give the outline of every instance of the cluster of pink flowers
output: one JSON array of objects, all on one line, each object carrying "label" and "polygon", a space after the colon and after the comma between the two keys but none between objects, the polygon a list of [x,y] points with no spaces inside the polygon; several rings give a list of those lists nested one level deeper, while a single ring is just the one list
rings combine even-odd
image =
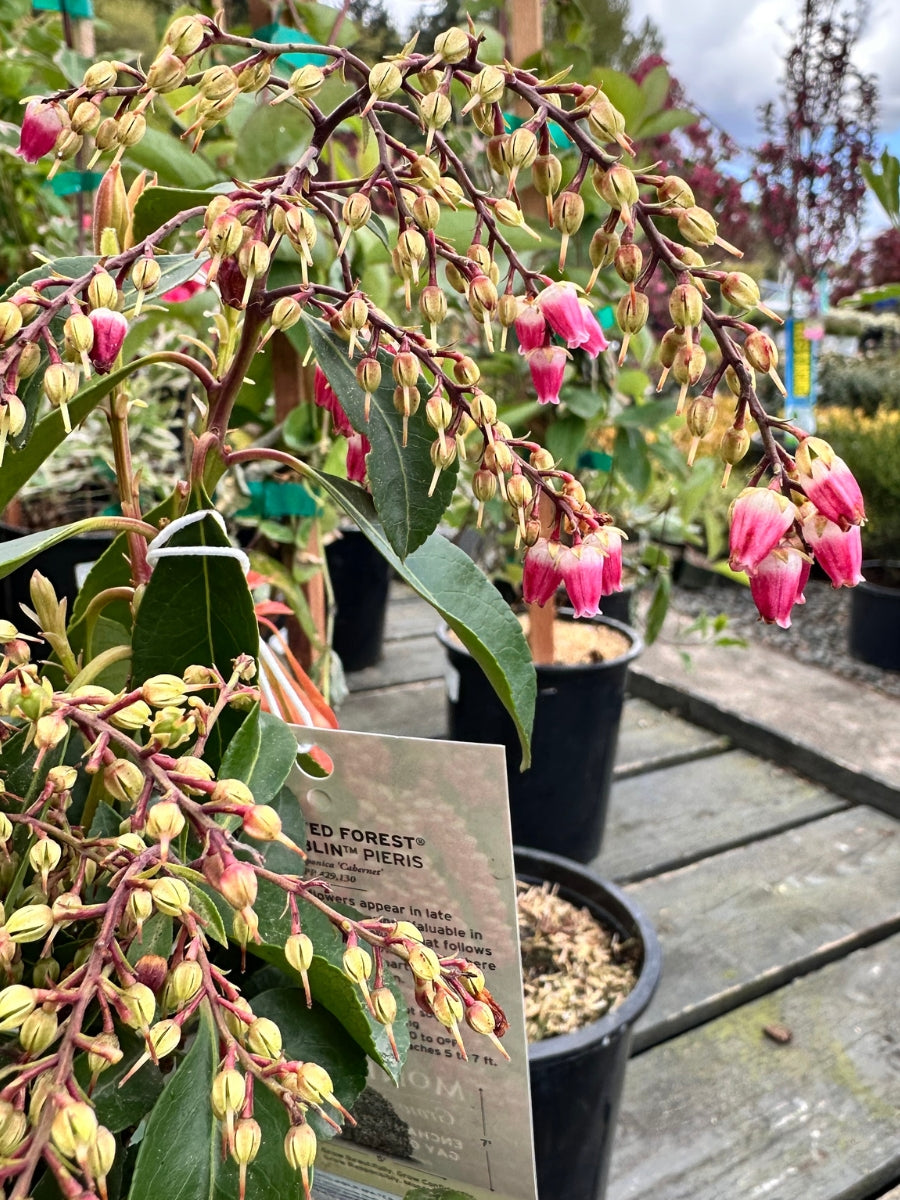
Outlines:
[{"label": "cluster of pink flowers", "polygon": [[542,606],[554,597],[559,587],[564,584],[576,617],[592,617],[599,614],[602,597],[622,590],[622,536],[620,531],[607,525],[568,546],[555,539],[540,538],[525,552],[523,568],[523,600]]},{"label": "cluster of pink flowers", "polygon": [[859,485],[845,462],[821,439],[808,437],[799,444],[791,483],[807,497],[799,506],[773,487],[747,487],[732,504],[730,538],[730,564],[733,570],[747,572],[755,604],[763,620],[788,629],[794,604],[805,603],[804,590],[814,558],[823,569],[835,588],[861,583],[862,550],[860,528],[866,517]]},{"label": "cluster of pink flowers", "polygon": [[366,457],[371,449],[371,444],[365,435],[357,432],[352,425],[347,414],[321,368],[316,364],[314,379],[314,403],[330,413],[335,432],[348,439],[347,456],[347,477],[351,482],[364,483],[366,476]]},{"label": "cluster of pink flowers", "polygon": [[540,404],[558,404],[568,355],[567,349],[551,342],[551,332],[564,340],[568,349],[584,349],[593,359],[608,346],[600,326],[586,301],[580,299],[574,285],[569,283],[552,283],[537,298],[524,304],[515,322],[520,353],[526,357]]}]

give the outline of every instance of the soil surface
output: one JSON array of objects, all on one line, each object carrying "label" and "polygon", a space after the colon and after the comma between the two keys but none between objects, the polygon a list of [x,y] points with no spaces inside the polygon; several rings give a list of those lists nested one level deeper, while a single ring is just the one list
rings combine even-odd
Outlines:
[{"label": "soil surface", "polygon": [[[705,614],[711,618],[724,613],[729,619],[725,635],[758,642],[807,664],[822,667],[840,677],[865,684],[886,695],[900,698],[900,672],[884,670],[859,661],[851,656],[848,649],[848,639],[851,592],[847,588],[833,589],[828,582],[813,579],[805,586],[806,604],[793,609],[791,627],[786,630],[760,621],[748,589],[736,584],[718,582],[698,590],[677,587],[673,589],[670,611],[662,635],[663,641],[680,642],[686,623]],[[689,634],[685,648],[689,650]]]},{"label": "soil surface", "polygon": [[579,908],[558,896],[551,884],[529,885],[520,882],[517,902],[523,969],[527,1039],[531,1042],[570,1032],[599,1019],[621,1002],[635,988],[640,968],[640,947],[636,939],[624,941],[597,921],[587,908]]},{"label": "soil surface", "polygon": [[[627,653],[631,646],[630,640],[618,631],[606,626],[585,620],[579,621],[561,619],[554,622],[554,665],[585,665],[615,659]],[[528,624],[528,614],[520,614],[519,619],[527,636]]]}]

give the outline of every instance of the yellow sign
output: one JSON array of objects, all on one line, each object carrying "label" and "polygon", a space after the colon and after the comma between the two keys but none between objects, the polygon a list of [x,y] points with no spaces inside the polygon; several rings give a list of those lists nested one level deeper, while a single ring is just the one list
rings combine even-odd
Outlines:
[{"label": "yellow sign", "polygon": [[793,325],[792,349],[793,353],[793,384],[792,393],[795,399],[809,397],[811,388],[811,362],[812,350],[811,343],[805,335],[806,321],[794,320]]}]

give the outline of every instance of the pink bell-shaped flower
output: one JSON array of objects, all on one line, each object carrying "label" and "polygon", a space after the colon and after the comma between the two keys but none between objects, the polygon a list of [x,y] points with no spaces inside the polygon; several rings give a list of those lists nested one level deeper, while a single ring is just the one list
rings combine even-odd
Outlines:
[{"label": "pink bell-shaped flower", "polygon": [[801,441],[796,453],[796,477],[808,498],[823,516],[845,529],[849,526],[862,524],[866,518],[863,498],[858,483],[844,460],[837,456],[829,444],[822,439],[811,437]]},{"label": "pink bell-shaped flower", "polygon": [[810,564],[807,556],[789,541],[783,541],[764,558],[750,578],[751,594],[761,618],[768,624],[774,623],[785,629],[791,626],[791,611],[795,603],[804,603],[803,589],[808,579]]},{"label": "pink bell-shaped flower", "polygon": [[545,346],[525,353],[537,395],[538,402],[542,404],[558,404],[568,356],[566,351],[561,346]]},{"label": "pink bell-shaped flower", "polygon": [[332,388],[320,366],[317,363],[314,375],[314,401],[317,406],[329,412],[336,432],[348,438],[352,437],[355,432],[351,423],[336,394]]},{"label": "pink bell-shaped flower", "polygon": [[540,293],[537,302],[544,316],[554,332],[564,339],[570,349],[583,348],[593,357],[606,348],[607,343],[599,324],[588,306],[579,299],[575,286],[569,283],[553,283]]},{"label": "pink bell-shaped flower", "polygon": [[57,104],[46,104],[36,100],[27,105],[21,127],[19,145],[15,153],[29,163],[34,163],[52,150],[63,127],[63,119]]},{"label": "pink bell-shaped flower", "polygon": [[524,602],[542,606],[552,599],[562,582],[562,575],[558,566],[558,560],[561,549],[559,542],[552,542],[540,536],[526,551],[524,557],[522,590]]},{"label": "pink bell-shaped flower", "polygon": [[622,533],[613,526],[605,526],[596,535],[598,543],[605,548],[606,556],[603,568],[603,579],[602,592],[603,596],[622,591]]},{"label": "pink bell-shaped flower", "polygon": [[834,588],[854,586],[865,580],[861,572],[862,556],[861,532],[859,526],[853,525],[845,530],[818,512],[812,504],[806,504],[801,510],[801,527],[803,538],[813,553],[817,561],[829,577]]},{"label": "pink bell-shaped flower", "polygon": [[366,476],[366,456],[371,449],[371,444],[366,436],[362,434],[354,434],[347,439],[346,467],[348,480],[352,482],[364,483]]},{"label": "pink bell-shaped flower", "polygon": [[576,617],[592,617],[598,615],[603,588],[604,554],[593,535],[589,535],[576,545],[562,548],[559,555],[559,568]]},{"label": "pink bell-shaped flower", "polygon": [[547,323],[539,305],[532,301],[525,301],[515,321],[515,330],[519,345],[519,353],[524,354],[544,346],[548,338]]},{"label": "pink bell-shaped flower", "polygon": [[730,550],[730,566],[733,571],[745,571],[752,576],[762,561],[769,554],[791,527],[797,515],[797,508],[783,494],[767,488],[755,487],[744,489],[731,505]]},{"label": "pink bell-shaped flower", "polygon": [[109,372],[118,357],[128,330],[128,323],[123,314],[105,307],[98,307],[88,314],[94,332],[93,343],[89,352],[90,361],[99,374],[105,374]]}]

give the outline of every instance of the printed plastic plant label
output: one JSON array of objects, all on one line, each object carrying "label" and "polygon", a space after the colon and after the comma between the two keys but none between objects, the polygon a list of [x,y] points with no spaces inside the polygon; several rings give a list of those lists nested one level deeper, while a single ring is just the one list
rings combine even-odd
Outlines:
[{"label": "printed plastic plant label", "polygon": [[[315,740],[334,761],[334,773],[322,780],[296,772],[291,781],[307,821],[307,874],[328,880],[335,898],[365,917],[415,922],[439,957],[461,957],[480,966],[488,989],[503,1008],[511,1026],[501,1041],[511,1060],[506,1062],[491,1042],[460,1023],[468,1057],[465,1062],[450,1031],[416,1006],[410,974],[398,964],[394,973],[407,999],[411,1047],[399,1087],[372,1063],[367,1087],[354,1108],[359,1125],[350,1133],[319,1146],[313,1192],[319,1200],[536,1200],[522,987],[504,752],[498,747],[316,729]],[[299,740],[308,740],[312,731],[297,728]]]}]

